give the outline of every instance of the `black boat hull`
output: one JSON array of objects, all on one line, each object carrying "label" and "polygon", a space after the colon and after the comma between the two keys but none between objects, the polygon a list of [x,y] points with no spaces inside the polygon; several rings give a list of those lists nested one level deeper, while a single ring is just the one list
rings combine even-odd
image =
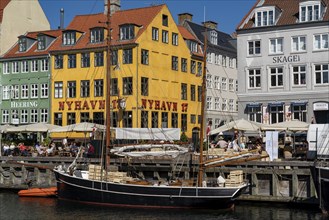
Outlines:
[{"label": "black boat hull", "polygon": [[329,213],[329,168],[327,167],[318,167],[318,172],[320,184],[319,183],[320,191],[320,200],[321,198],[320,205],[322,207],[320,207],[324,213]]},{"label": "black boat hull", "polygon": [[234,203],[234,201],[248,186],[227,188],[211,187],[200,188],[194,187],[179,187],[157,186],[147,186],[95,181],[72,176],[54,170],[57,182],[58,192],[58,197],[61,199],[71,200],[86,203],[92,203],[104,205],[120,206],[141,207],[166,208],[196,208],[217,209],[230,208]]}]

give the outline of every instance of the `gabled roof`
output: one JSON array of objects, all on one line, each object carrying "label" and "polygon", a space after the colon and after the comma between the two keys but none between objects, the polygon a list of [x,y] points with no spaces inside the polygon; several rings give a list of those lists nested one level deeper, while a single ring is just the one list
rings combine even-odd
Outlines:
[{"label": "gabled roof", "polygon": [[[258,0],[256,4],[252,7],[248,14],[242,20],[237,27],[237,30],[245,29],[254,28],[254,23],[255,15],[253,14],[255,9],[259,7],[270,6],[274,6],[281,10],[281,14],[275,26],[289,25],[296,24],[297,24],[297,21],[299,13],[299,5],[301,2],[305,2],[305,0]],[[322,4],[327,7],[325,14],[323,18],[324,21],[329,21],[329,0],[321,0]]]},{"label": "gabled roof", "polygon": [[[37,37],[39,34],[43,34],[52,37],[57,38],[62,34],[62,30],[48,30],[46,31],[29,32],[24,35],[24,36],[31,39],[34,39],[35,41],[31,47],[31,48],[26,49],[28,50],[24,52],[19,52],[19,46],[18,42],[5,54],[1,57],[2,59],[15,58],[25,57],[32,56],[40,56],[49,54],[49,52],[53,46],[54,42],[45,50],[37,50]],[[23,37],[22,35],[18,37]]]},{"label": "gabled roof", "polygon": [[[149,7],[126,10],[118,11],[114,13],[111,17],[111,45],[114,46],[119,45],[123,45],[135,43],[138,38],[144,31],[162,9],[166,5],[158,5]],[[63,46],[61,42],[62,42],[61,37],[55,44],[52,51],[71,50],[75,50],[91,48],[104,47],[106,46],[106,40],[101,43],[90,43],[90,29],[97,27],[102,27],[106,28],[107,15],[100,13],[96,14],[80,15],[76,16],[68,26],[67,29],[80,31],[84,32],[84,33],[75,45],[69,46]],[[139,32],[135,33],[135,37],[131,40],[119,41],[119,32],[120,34],[119,26],[123,25],[125,24],[134,24],[139,27],[140,27]]]},{"label": "gabled roof", "polygon": [[0,0],[0,23],[2,23],[3,16],[3,12],[6,6],[9,4],[10,0]]},{"label": "gabled roof", "polygon": [[194,55],[200,56],[202,57],[203,55],[200,45],[201,42],[191,33],[184,27],[180,25],[177,25],[178,28],[180,33],[181,33],[182,37],[186,40],[192,40],[198,43],[199,47],[198,45],[198,52],[193,52]]}]

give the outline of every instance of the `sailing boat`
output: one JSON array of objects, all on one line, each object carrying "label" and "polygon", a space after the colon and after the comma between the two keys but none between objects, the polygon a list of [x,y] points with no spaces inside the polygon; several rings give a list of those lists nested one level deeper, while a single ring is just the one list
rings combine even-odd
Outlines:
[{"label": "sailing boat", "polygon": [[[89,165],[88,170],[77,170],[76,164],[79,154],[73,162],[67,169],[60,165],[54,168],[54,172],[57,180],[58,196],[60,199],[71,200],[80,202],[114,206],[139,207],[166,208],[199,208],[214,209],[231,207],[235,199],[239,197],[249,185],[243,181],[243,171],[231,171],[230,178],[224,186],[224,178],[219,176],[217,185],[211,185],[204,180],[204,172],[205,164],[203,161],[203,151],[201,147],[199,159],[199,170],[197,180],[192,182],[188,180],[173,183],[169,182],[166,184],[150,182],[130,177],[124,172],[113,172],[106,169],[108,166],[93,165]],[[111,144],[110,113],[110,109],[106,107],[106,121],[107,125],[106,134],[106,145],[108,149]],[[110,31],[108,31],[107,66],[107,71],[110,71]],[[107,100],[110,96],[109,90],[110,86],[110,72],[107,75]],[[202,84],[203,89],[202,96],[202,100],[205,99],[205,75]],[[110,13],[108,9],[108,30],[110,30]],[[201,122],[201,137],[204,135],[203,122]],[[204,101],[202,102],[202,116],[204,113]],[[127,149],[121,149],[118,154],[122,154]],[[203,138],[200,139],[200,145],[203,146]],[[107,164],[109,163],[109,158],[106,158]],[[173,146],[169,146],[171,151]],[[107,4],[110,5],[110,0]],[[204,70],[204,76],[206,71]]]}]

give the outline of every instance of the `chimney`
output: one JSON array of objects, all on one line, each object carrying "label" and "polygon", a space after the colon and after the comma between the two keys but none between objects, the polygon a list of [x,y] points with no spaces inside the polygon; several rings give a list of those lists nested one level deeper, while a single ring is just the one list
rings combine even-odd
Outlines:
[{"label": "chimney", "polygon": [[64,29],[64,8],[61,8],[60,11],[60,29]]},{"label": "chimney", "polygon": [[208,21],[201,23],[206,27],[208,28],[217,30],[217,26],[218,24],[216,22],[212,21]]},{"label": "chimney", "polygon": [[[116,11],[120,11],[121,5],[120,0],[111,0],[110,3],[110,14],[113,15]],[[104,0],[104,14],[107,14],[108,10],[108,0]]]},{"label": "chimney", "polygon": [[182,14],[178,14],[178,24],[181,25],[182,25],[185,20],[190,21],[192,21],[193,15],[189,13],[180,13]]}]

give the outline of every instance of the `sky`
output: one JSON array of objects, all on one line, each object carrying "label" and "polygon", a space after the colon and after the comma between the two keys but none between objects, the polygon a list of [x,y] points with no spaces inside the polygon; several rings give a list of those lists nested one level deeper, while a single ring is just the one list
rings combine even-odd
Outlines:
[{"label": "sky", "polygon": [[[121,0],[121,10],[144,7],[147,7],[153,5],[166,4],[177,24],[178,13],[188,13],[193,14],[193,22],[200,24],[204,21],[213,21],[218,23],[218,30],[230,34],[234,32],[237,26],[253,5],[255,4],[256,0]],[[57,29],[60,24],[60,9],[64,8],[64,27],[66,27],[74,17],[74,16],[84,14],[91,14],[103,12],[104,8],[104,0],[39,0],[40,3],[50,23],[52,29]]]}]

